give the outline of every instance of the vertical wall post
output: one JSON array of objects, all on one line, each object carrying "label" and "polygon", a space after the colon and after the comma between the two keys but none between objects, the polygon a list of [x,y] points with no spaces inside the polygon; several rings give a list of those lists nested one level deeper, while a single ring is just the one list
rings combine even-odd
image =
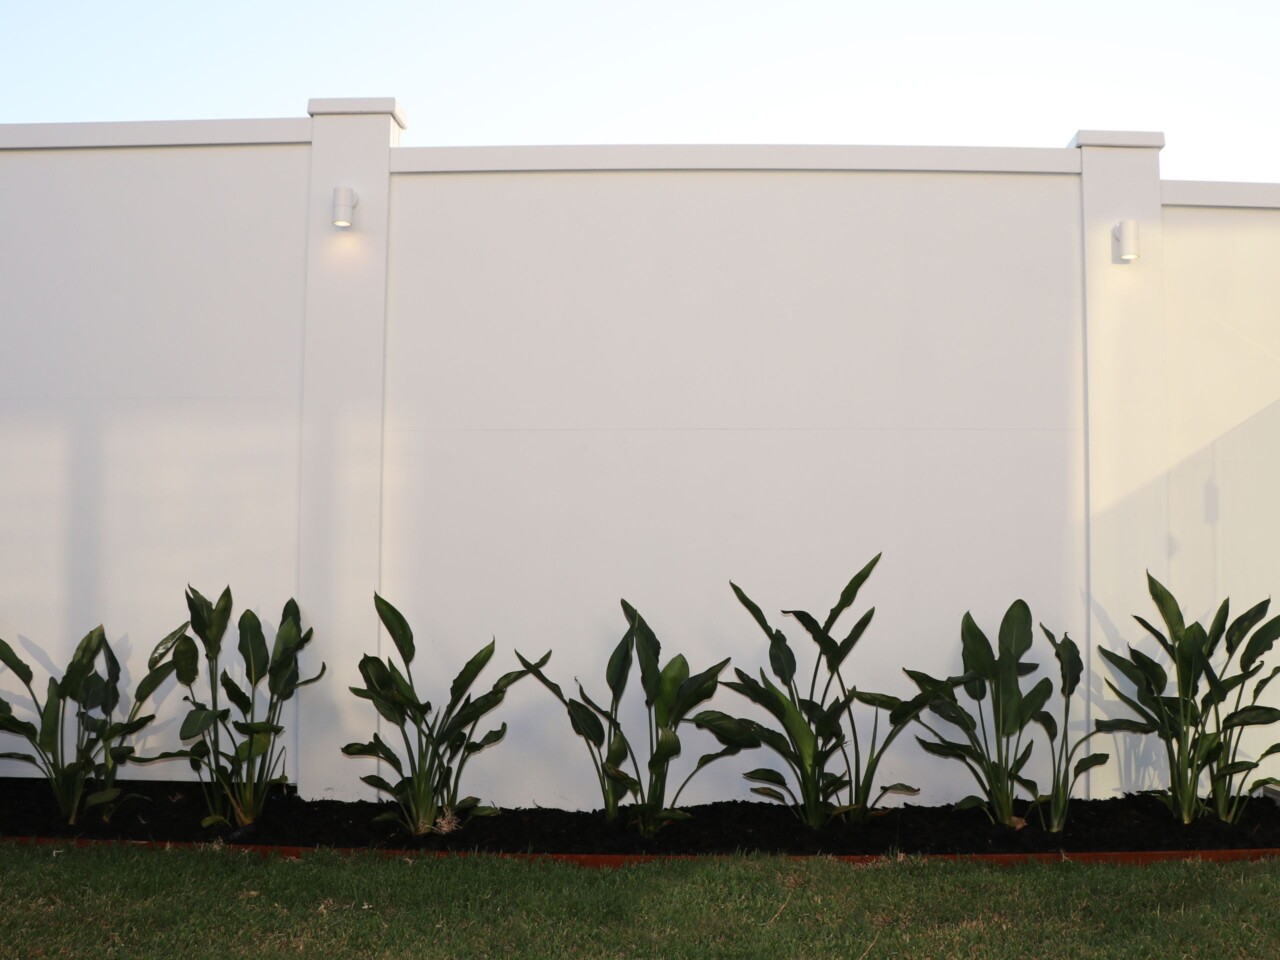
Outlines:
[{"label": "vertical wall post", "polygon": [[[369,735],[373,718],[345,689],[359,682],[357,663],[362,653],[378,650],[378,623],[371,598],[380,578],[383,410],[388,232],[389,157],[405,122],[393,98],[311,100],[308,106],[313,125],[301,417],[298,597],[305,622],[316,629],[313,659],[327,661],[326,696],[300,694],[296,759],[290,764],[303,797],[353,799],[360,795],[340,745]],[[334,189],[352,188],[357,200],[351,227],[333,225]]]},{"label": "vertical wall post", "polygon": [[[1090,716],[1120,716],[1108,705],[1104,678],[1110,675],[1094,648],[1121,650],[1136,638],[1131,614],[1147,610],[1145,570],[1162,579],[1167,571],[1169,552],[1168,486],[1170,413],[1163,298],[1162,208],[1158,157],[1165,140],[1161,133],[1080,131],[1071,145],[1081,150],[1082,253],[1085,318],[1088,502],[1088,625],[1086,674],[1090,683]],[[1106,797],[1116,788],[1138,789],[1136,766],[1112,749],[1112,763],[1090,772],[1089,796]],[[1121,244],[1132,241],[1136,223],[1136,250],[1124,251]],[[1137,259],[1122,259],[1124,252],[1137,252]]]}]

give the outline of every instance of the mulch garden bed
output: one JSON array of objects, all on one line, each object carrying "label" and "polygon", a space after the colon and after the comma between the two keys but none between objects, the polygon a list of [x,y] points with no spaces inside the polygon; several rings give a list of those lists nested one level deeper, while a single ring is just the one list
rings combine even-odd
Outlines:
[{"label": "mulch garden bed", "polygon": [[1208,817],[1186,827],[1176,823],[1159,799],[1149,796],[1073,801],[1066,831],[1055,835],[1042,830],[1035,813],[1023,811],[1028,825],[1018,830],[992,825],[981,811],[907,805],[882,811],[861,825],[832,824],[816,835],[805,828],[782,805],[732,800],[687,808],[693,819],[669,823],[654,840],[644,841],[623,824],[607,825],[601,813],[537,808],[504,810],[500,816],[473,819],[453,833],[412,840],[389,824],[372,824],[373,817],[392,808],[376,802],[305,801],[285,789],[273,798],[261,822],[244,830],[199,827],[205,812],[199,786],[190,782],[137,782],[120,784],[139,796],[121,807],[108,825],[90,811],[75,828],[59,821],[47,784],[41,779],[0,778],[0,836],[175,842],[213,842],[290,847],[323,847],[464,852],[641,855],[725,854],[754,851],[798,855],[1027,854],[1126,851],[1170,851],[1280,849],[1280,805],[1263,798],[1250,802],[1240,823],[1231,826]]}]

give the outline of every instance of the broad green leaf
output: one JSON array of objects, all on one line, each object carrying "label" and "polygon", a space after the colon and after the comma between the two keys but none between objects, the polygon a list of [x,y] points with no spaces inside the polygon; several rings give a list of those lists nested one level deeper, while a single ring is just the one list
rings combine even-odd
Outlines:
[{"label": "broad green leaf", "polygon": [[796,749],[802,770],[812,770],[814,766],[816,747],[816,738],[808,722],[797,705],[791,702],[789,698],[762,673],[761,678],[765,688],[773,697],[775,702],[782,712],[781,720],[785,731]]},{"label": "broad green leaf", "polygon": [[198,677],[199,671],[199,655],[195,640],[183,634],[175,643],[173,647],[173,659],[177,680],[181,685],[189,687],[193,685]]},{"label": "broad green leaf", "polygon": [[576,700],[567,700],[566,705],[572,728],[576,734],[584,738],[598,749],[602,749],[605,742],[605,730],[600,718],[584,704]]},{"label": "broad green leaf", "polygon": [[1172,657],[1173,652],[1173,645],[1167,636],[1161,631],[1140,615],[1134,615],[1133,619],[1137,622],[1150,634],[1156,639],[1162,649]]},{"label": "broad green leaf", "polygon": [[869,577],[881,558],[882,554],[877,554],[851,579],[842,592],[836,604],[829,613],[823,628],[825,632],[830,632],[834,624],[843,612],[854,602],[861,587]]},{"label": "broad green leaf", "polygon": [[1255,761],[1238,761],[1236,762],[1222,765],[1211,771],[1211,780],[1217,782],[1227,781],[1231,778],[1255,769],[1260,765]]},{"label": "broad green leaf", "polygon": [[273,645],[267,672],[268,690],[272,697],[282,700],[289,700],[296,689],[299,673],[297,659],[301,646],[301,639],[298,633],[299,626],[292,618],[282,620],[279,625]]},{"label": "broad green leaf", "polygon": [[187,714],[181,726],[179,735],[182,740],[190,740],[201,736],[219,721],[219,712],[209,709],[193,709]]},{"label": "broad green leaf", "polygon": [[681,751],[681,744],[678,736],[672,728],[661,725],[658,729],[658,738],[648,764],[649,770],[654,773],[662,771],[672,759],[679,755]]},{"label": "broad green leaf", "polygon": [[213,618],[213,605],[195,588],[188,585],[185,597],[190,615],[190,624],[193,632],[203,641],[209,630],[209,626]]},{"label": "broad green leaf", "polygon": [[973,748],[967,745],[951,741],[935,741],[917,737],[917,741],[926,752],[941,757],[959,760],[976,760]]},{"label": "broad green leaf", "polygon": [[[41,766],[33,755],[14,752],[0,752],[0,759],[4,759],[28,763],[37,767]],[[13,732],[6,729],[0,724],[0,731],[7,732]]]},{"label": "broad green leaf", "polygon": [[72,656],[59,687],[62,696],[74,702],[80,702],[83,698],[83,685],[93,670],[93,665],[104,639],[103,629],[100,625],[89,632],[80,642]]},{"label": "broad green leaf", "polygon": [[1019,729],[1022,718],[1022,697],[1017,662],[1004,647],[1002,638],[1001,651],[997,661],[997,679],[993,689],[993,709],[996,734],[1002,736],[1014,736]]},{"label": "broad green leaf", "polygon": [[[1158,694],[1164,691],[1168,683],[1168,675],[1164,668],[1155,660],[1138,650],[1130,648],[1130,661],[1137,669],[1148,689],[1152,692]],[[1186,638],[1185,629],[1180,638]],[[1188,648],[1184,645],[1184,656]],[[1143,684],[1139,683],[1140,689]]]},{"label": "broad green leaf", "polygon": [[660,672],[656,697],[652,701],[657,721],[660,726],[674,727],[680,718],[673,715],[680,686],[689,679],[690,671],[685,657],[681,654],[676,654]]},{"label": "broad green leaf", "polygon": [[821,656],[829,671],[833,672],[837,669],[839,654],[839,645],[817,621],[813,616],[802,610],[784,610],[783,613],[797,619],[819,648]]},{"label": "broad green leaf", "polygon": [[732,744],[727,744],[721,750],[703,755],[696,762],[694,771],[695,773],[717,760],[740,753],[742,748]]},{"label": "broad green leaf", "polygon": [[844,640],[839,643],[837,654],[830,668],[833,672],[839,669],[849,654],[862,637],[872,621],[876,611],[875,607],[871,607],[859,619]]},{"label": "broad green leaf", "polygon": [[174,645],[190,625],[189,621],[184,623],[161,640],[154,648],[148,659],[148,670],[155,670],[168,656]]},{"label": "broad green leaf", "polygon": [[974,795],[969,795],[959,801],[954,805],[954,809],[958,811],[979,808],[985,809],[989,806],[987,802],[984,798]]},{"label": "broad green leaf", "polygon": [[488,644],[475,654],[466,664],[454,680],[450,689],[449,709],[451,710],[458,705],[469,690],[478,675],[485,667],[493,656],[496,645],[496,640],[491,640]]},{"label": "broad green leaf", "polygon": [[468,742],[465,749],[469,753],[477,752],[497,743],[503,739],[507,730],[507,726],[504,722],[499,728],[490,731],[486,734],[478,741],[472,741]]},{"label": "broad green leaf", "polygon": [[690,710],[710,699],[715,693],[718,687],[718,678],[730,661],[726,658],[703,671],[684,680],[679,685],[670,717],[672,725],[684,721]]},{"label": "broad green leaf", "polygon": [[98,672],[92,672],[83,678],[79,685],[78,694],[72,702],[78,702],[84,711],[89,711],[101,709],[106,712],[104,708],[107,697],[107,682]]},{"label": "broad green leaf", "polygon": [[550,650],[538,664],[532,663],[516,650],[515,655],[522,667],[532,675],[549,690],[563,704],[567,704],[567,700],[560,686],[545,675],[541,668],[550,658]]},{"label": "broad green leaf", "polygon": [[1185,629],[1184,619],[1178,603],[1171,593],[1157,580],[1148,571],[1148,582],[1149,592],[1159,611],[1164,622],[1168,628],[1170,641],[1175,644]]},{"label": "broad green leaf", "polygon": [[1257,624],[1261,623],[1265,617],[1270,603],[1269,599],[1260,602],[1233,621],[1226,633],[1226,650],[1229,657],[1235,651]]},{"label": "broad green leaf", "polygon": [[1116,719],[1101,719],[1095,722],[1095,729],[1100,732],[1107,733],[1114,733],[1119,732],[1139,734],[1147,734],[1155,732],[1156,728],[1154,724],[1142,722],[1126,718],[1118,718]]},{"label": "broad green leaf", "polygon": [[58,683],[50,676],[47,687],[46,700],[41,711],[38,741],[38,748],[46,755],[50,754],[60,747],[61,728],[59,721],[61,702],[61,695]]},{"label": "broad green leaf", "polygon": [[465,731],[500,704],[506,695],[504,691],[492,690],[474,699],[465,701],[459,708],[442,726],[439,733],[441,740],[446,742]]},{"label": "broad green leaf", "polygon": [[267,721],[232,721],[232,728],[243,735],[275,734],[277,735],[283,732],[283,726]]},{"label": "broad green leaf", "polygon": [[1243,671],[1248,672],[1260,658],[1270,651],[1277,638],[1280,638],[1280,616],[1277,616],[1259,628],[1247,642],[1240,659],[1240,666]]},{"label": "broad green leaf", "polygon": [[1041,711],[1053,693],[1051,681],[1047,678],[1042,678],[1022,699],[1019,712],[1018,729],[1023,728]]},{"label": "broad green leaf", "polygon": [[891,695],[869,691],[854,689],[851,693],[854,700],[881,710],[892,711],[901,706],[903,702],[900,698]]},{"label": "broad green leaf", "polygon": [[1280,709],[1258,705],[1253,705],[1244,707],[1229,714],[1222,722],[1221,729],[1225,730],[1238,727],[1270,725],[1280,720]]},{"label": "broad green leaf", "polygon": [[1033,619],[1028,605],[1019,598],[1009,608],[1001,622],[998,645],[1001,657],[1010,654],[1014,660],[1018,660],[1031,649],[1033,630],[1032,632]]},{"label": "broad green leaf", "polygon": [[407,667],[414,660],[415,649],[412,631],[402,614],[390,603],[375,592],[374,599],[377,613],[399,652],[402,661]]},{"label": "broad green leaf", "polygon": [[904,783],[899,782],[881,786],[881,796],[889,794],[912,796],[916,796],[920,793],[920,789]]},{"label": "broad green leaf", "polygon": [[759,746],[761,742],[757,732],[759,725],[753,722],[733,717],[716,710],[706,710],[692,717],[691,721],[697,728],[709,731],[723,746],[732,748],[735,752],[746,749],[753,749]]},{"label": "broad green leaf", "polygon": [[122,738],[132,736],[141,731],[154,720],[154,715],[143,715],[129,720],[119,721],[111,723],[105,732],[103,739],[107,741],[116,741]]},{"label": "broad green leaf", "polygon": [[621,699],[625,690],[632,662],[634,643],[632,631],[628,629],[613,651],[608,662],[606,670],[606,681],[611,693],[612,702],[615,706]]},{"label": "broad green leaf", "polygon": [[171,660],[165,660],[154,667],[142,680],[135,693],[135,704],[143,704],[155,691],[176,669],[176,664]]},{"label": "broad green leaf", "polygon": [[0,662],[16,675],[24,685],[29,687],[33,678],[32,669],[20,658],[9,644],[0,638]]},{"label": "broad green leaf", "polygon": [[653,705],[658,697],[661,681],[661,671],[659,667],[660,644],[652,630],[639,612],[623,599],[622,605],[635,645],[636,658],[641,670],[641,683],[645,696],[646,704]]},{"label": "broad green leaf", "polygon": [[1145,682],[1142,673],[1126,658],[1105,648],[1099,647],[1098,652],[1114,673],[1129,681],[1135,688],[1141,688]]},{"label": "broad green leaf", "polygon": [[985,679],[994,681],[996,674],[996,658],[989,641],[972,617],[967,611],[961,621],[962,658],[966,671],[972,672]]},{"label": "broad green leaf", "polygon": [[784,803],[789,803],[788,799],[779,791],[771,787],[752,787],[749,792],[774,800]]},{"label": "broad green leaf", "polygon": [[786,786],[786,779],[782,774],[774,770],[767,768],[760,768],[743,773],[744,780],[772,784],[778,786]]},{"label": "broad green leaf", "polygon": [[225,669],[220,676],[220,685],[242,716],[249,716],[253,710],[253,704],[251,699],[230,676]]},{"label": "broad green leaf", "polygon": [[1070,697],[1077,688],[1083,673],[1083,663],[1077,644],[1065,632],[1061,641],[1055,640],[1054,635],[1041,625],[1044,632],[1050,641],[1059,664],[1061,681],[1060,692],[1065,697]]},{"label": "broad green leaf", "polygon": [[795,655],[782,631],[776,630],[770,641],[769,654],[770,667],[774,674],[784,686],[789,686],[793,681],[797,667]]},{"label": "broad green leaf", "polygon": [[234,754],[236,759],[241,762],[248,762],[268,753],[274,740],[272,734],[267,732],[253,734],[237,744]]},{"label": "broad green leaf", "polygon": [[394,796],[396,792],[395,788],[384,778],[375,774],[361,776],[361,781],[377,790]]},{"label": "broad green leaf", "polygon": [[207,652],[209,656],[216,657],[220,654],[221,643],[230,620],[232,605],[232,595],[229,586],[224,588],[213,608],[213,615],[209,624],[209,634],[207,638]]},{"label": "broad green leaf", "polygon": [[1058,732],[1057,723],[1053,716],[1046,711],[1041,711],[1033,717],[1033,721],[1039,724],[1044,730],[1051,744],[1057,740]]},{"label": "broad green leaf", "polygon": [[977,730],[978,724],[972,715],[955,701],[942,699],[938,699],[929,703],[929,709],[942,719],[968,733],[972,733]]},{"label": "broad green leaf", "polygon": [[752,601],[736,584],[730,582],[731,588],[741,604],[745,607],[767,637],[772,641],[774,637],[775,632],[768,622],[759,606]]},{"label": "broad green leaf", "polygon": [[238,621],[239,637],[238,648],[245,665],[247,679],[251,690],[266,676],[270,663],[269,655],[260,620],[251,610],[245,610]]},{"label": "broad green leaf", "polygon": [[[1208,653],[1215,651],[1218,645],[1226,633],[1230,606],[1229,599],[1224,599],[1215,615],[1208,632]],[[1238,640],[1233,642],[1229,641],[1228,655],[1233,654]]]},{"label": "broad green leaf", "polygon": [[[1023,751],[1009,768],[1010,773],[1017,777],[1029,760],[1034,746],[1034,741],[1029,741],[1026,745]],[[1035,795],[1036,791],[1032,790],[1032,795]]]}]

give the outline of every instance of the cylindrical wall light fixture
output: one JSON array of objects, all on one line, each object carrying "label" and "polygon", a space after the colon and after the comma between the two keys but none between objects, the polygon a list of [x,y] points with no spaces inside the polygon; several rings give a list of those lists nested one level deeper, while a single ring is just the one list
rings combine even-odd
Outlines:
[{"label": "cylindrical wall light fixture", "polygon": [[333,192],[332,211],[332,221],[334,226],[344,228],[351,227],[353,220],[353,211],[358,202],[358,197],[355,191],[349,187],[335,187]]},{"label": "cylindrical wall light fixture", "polygon": [[1126,219],[1117,224],[1113,231],[1117,243],[1120,259],[1127,262],[1137,260],[1139,256],[1138,223],[1133,219]]}]

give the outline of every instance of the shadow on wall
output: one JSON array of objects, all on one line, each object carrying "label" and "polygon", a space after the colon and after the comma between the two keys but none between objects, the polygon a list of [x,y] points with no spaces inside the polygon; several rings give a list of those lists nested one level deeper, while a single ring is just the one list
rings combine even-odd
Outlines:
[{"label": "shadow on wall", "polygon": [[[1168,493],[1168,555],[1151,561],[1168,560],[1168,573],[1163,580],[1181,604],[1188,619],[1208,625],[1222,599],[1230,598],[1233,617],[1280,589],[1280,551],[1275,547],[1280,529],[1280,499],[1274,494],[1280,487],[1280,403],[1276,401],[1170,469],[1163,478],[1136,491],[1094,519],[1094,542],[1111,542],[1127,528],[1133,510],[1154,494]],[[1096,601],[1091,608],[1094,645],[1124,655],[1129,645],[1166,665],[1164,654],[1132,617],[1138,615],[1159,624],[1158,614],[1146,591],[1145,571],[1133,570],[1123,587],[1131,598],[1126,610],[1105,609]],[[1118,780],[1118,790],[1125,793],[1164,787],[1168,773],[1162,747],[1154,736],[1125,735],[1098,739],[1112,755],[1111,772]],[[1107,679],[1129,694],[1129,684],[1116,679],[1099,656],[1090,664],[1090,694],[1096,718],[1115,719],[1131,715],[1106,686]],[[1245,750],[1253,759],[1264,747],[1265,727],[1245,738]],[[1280,707],[1280,688],[1271,687],[1261,702]],[[1271,653],[1270,666],[1280,663],[1280,654]],[[1277,772],[1264,764],[1264,774]]]}]

